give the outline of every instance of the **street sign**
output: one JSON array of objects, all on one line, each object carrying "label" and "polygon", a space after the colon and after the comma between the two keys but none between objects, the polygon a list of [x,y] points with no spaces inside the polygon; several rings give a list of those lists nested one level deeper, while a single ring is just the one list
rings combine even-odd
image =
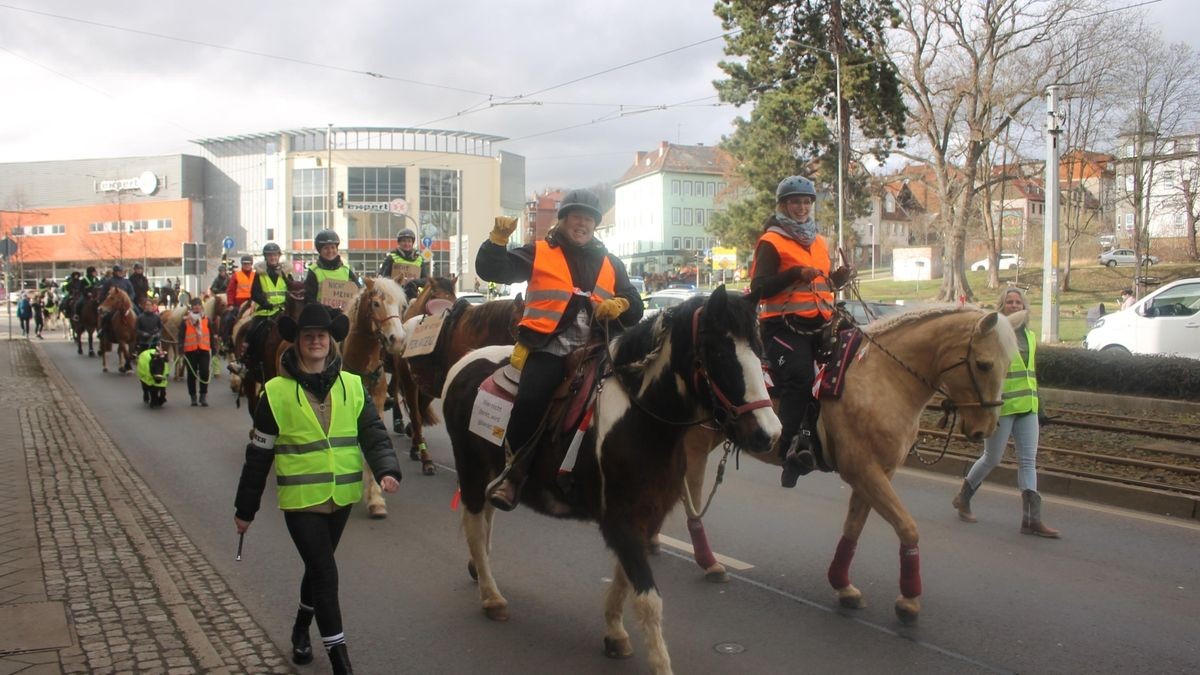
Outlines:
[{"label": "street sign", "polygon": [[431,237],[424,237],[421,241],[422,247],[427,249],[427,248],[431,247],[433,241]]},{"label": "street sign", "polygon": [[425,249],[421,254],[424,260],[428,262],[432,260],[433,255],[431,249]]},{"label": "street sign", "polygon": [[223,249],[227,251],[233,249],[235,245],[235,241],[232,237],[228,236],[223,239],[222,244]]},{"label": "street sign", "polygon": [[207,272],[207,244],[200,242],[183,242],[182,247],[182,263],[184,275],[205,275]]},{"label": "street sign", "polygon": [[405,199],[401,198],[394,198],[389,203],[389,209],[391,214],[403,216],[407,214],[408,210],[408,205]]},{"label": "street sign", "polygon": [[15,254],[18,249],[18,245],[16,241],[9,237],[0,238],[0,255],[6,258]]}]

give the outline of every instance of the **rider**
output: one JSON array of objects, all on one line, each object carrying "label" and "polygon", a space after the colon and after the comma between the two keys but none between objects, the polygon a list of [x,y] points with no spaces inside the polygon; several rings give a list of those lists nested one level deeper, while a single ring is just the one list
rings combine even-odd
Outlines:
[{"label": "rider", "polygon": [[228,290],[230,279],[226,265],[223,262],[218,268],[218,273],[210,285],[210,291],[213,295],[226,294]]},{"label": "rider", "polygon": [[243,364],[247,371],[257,364],[254,360],[256,356],[255,349],[260,339],[259,334],[263,327],[269,325],[282,310],[286,302],[290,275],[282,270],[280,263],[282,252],[278,244],[272,242],[265,245],[262,250],[265,262],[265,272],[255,273],[255,282],[252,286],[251,298],[257,307],[250,325],[246,331],[243,346]]},{"label": "rider", "polygon": [[232,344],[232,330],[240,313],[240,309],[243,304],[249,301],[254,284],[255,274],[252,255],[242,255],[240,262],[240,269],[235,271],[231,276],[226,290],[227,310],[221,324],[222,339],[225,344]]},{"label": "rider", "polygon": [[74,320],[79,322],[79,315],[81,314],[83,305],[87,298],[87,293],[95,288],[100,284],[100,280],[96,275],[97,270],[93,265],[86,268],[86,273],[80,278],[76,289],[78,292],[78,297],[75,304],[74,313]]},{"label": "rider", "polygon": [[517,225],[517,218],[497,217],[488,241],[482,244],[477,257],[476,270],[480,278],[501,283],[529,282],[525,308],[511,362],[522,374],[504,441],[511,461],[502,476],[489,487],[488,499],[494,507],[507,511],[516,507],[520,488],[537,445],[534,435],[550,403],[551,395],[564,376],[566,356],[593,337],[604,335],[603,321],[615,332],[636,324],[643,315],[643,301],[629,280],[623,263],[594,238],[594,229],[601,218],[600,201],[591,191],[579,189],[566,193],[558,212],[558,222],[543,240],[509,251],[506,243]]},{"label": "rider", "polygon": [[803,176],[790,176],[778,183],[776,211],[767,221],[756,246],[751,273],[751,293],[759,298],[761,333],[775,385],[772,394],[778,401],[782,432],[777,449],[784,461],[781,485],[793,488],[799,476],[807,474],[816,467],[816,454],[819,450],[815,428],[816,414],[812,389],[814,376],[813,365],[822,327],[832,316],[834,297],[831,287],[841,287],[851,278],[853,271],[843,265],[831,274],[830,252],[825,239],[818,231],[813,212],[816,195],[814,184]]},{"label": "rider", "polygon": [[[97,303],[103,303],[110,291],[114,288],[122,289],[132,300],[134,293],[133,287],[129,279],[125,277],[124,267],[119,263],[112,266],[112,276],[101,282],[97,297]],[[97,335],[102,338],[111,322],[111,312],[104,310],[100,310]]]},{"label": "rider", "polygon": [[157,310],[157,306],[151,298],[145,297],[142,306],[143,312],[138,318],[135,325],[137,340],[136,350],[139,354],[147,349],[157,346],[163,329],[163,324]]},{"label": "rider", "polygon": [[404,227],[397,235],[397,248],[390,252],[381,265],[378,276],[391,279],[404,286],[410,300],[415,298],[418,289],[424,286],[429,276],[429,265],[415,248],[416,235],[413,230]]},{"label": "rider", "polygon": [[129,281],[134,291],[131,297],[136,311],[140,312],[143,305],[143,300],[149,296],[150,285],[148,280],[143,271],[143,267],[141,263],[134,263],[133,270],[129,277]]},{"label": "rider", "polygon": [[334,229],[324,229],[314,237],[314,246],[319,254],[318,261],[308,264],[305,282],[305,304],[323,304],[331,306],[324,294],[323,282],[327,280],[334,281],[349,281],[361,288],[362,282],[352,269],[343,263],[338,250],[340,238]]}]

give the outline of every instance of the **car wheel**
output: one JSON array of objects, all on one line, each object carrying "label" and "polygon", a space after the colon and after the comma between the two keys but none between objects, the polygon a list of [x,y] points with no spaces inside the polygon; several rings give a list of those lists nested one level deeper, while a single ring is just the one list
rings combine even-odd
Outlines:
[{"label": "car wheel", "polygon": [[1117,265],[1117,261],[1111,259],[1105,262],[1105,266],[1109,268],[1115,268]]},{"label": "car wheel", "polygon": [[1109,345],[1101,349],[1102,352],[1107,352],[1125,355],[1131,355],[1131,353],[1128,349],[1121,345],[1113,344],[1115,345]]}]

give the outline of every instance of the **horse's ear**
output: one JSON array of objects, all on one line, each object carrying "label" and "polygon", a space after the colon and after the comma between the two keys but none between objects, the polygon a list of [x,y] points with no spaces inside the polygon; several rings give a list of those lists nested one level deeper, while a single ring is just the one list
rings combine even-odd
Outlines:
[{"label": "horse's ear", "polygon": [[374,277],[365,277],[365,288],[369,290],[373,290],[375,281]]},{"label": "horse's ear", "polygon": [[985,335],[991,332],[997,324],[999,315],[997,312],[990,312],[979,319],[976,325],[976,333],[980,335]]},{"label": "horse's ear", "polygon": [[725,286],[722,284],[713,291],[706,304],[706,313],[711,317],[718,321],[723,321],[722,318],[726,309],[728,298]]},{"label": "horse's ear", "polygon": [[514,299],[514,306],[515,310],[524,312],[523,311],[525,305],[522,293],[518,293]]}]

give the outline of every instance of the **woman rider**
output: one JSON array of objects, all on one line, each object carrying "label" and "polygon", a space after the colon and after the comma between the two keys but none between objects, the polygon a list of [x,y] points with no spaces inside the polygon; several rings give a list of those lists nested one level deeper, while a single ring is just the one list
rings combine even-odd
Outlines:
[{"label": "woman rider", "polygon": [[330,297],[330,286],[324,282],[349,282],[361,289],[362,283],[357,274],[348,266],[343,263],[339,253],[340,238],[334,230],[326,229],[318,233],[314,239],[314,246],[319,255],[318,260],[308,265],[305,281],[305,304],[317,303],[343,310],[342,303]]}]

